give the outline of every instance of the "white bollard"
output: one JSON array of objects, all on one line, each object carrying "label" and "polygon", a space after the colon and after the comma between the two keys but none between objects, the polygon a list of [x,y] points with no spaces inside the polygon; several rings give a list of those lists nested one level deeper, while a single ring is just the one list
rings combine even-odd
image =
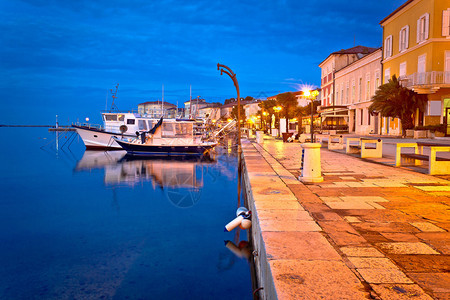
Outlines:
[{"label": "white bollard", "polygon": [[264,142],[264,132],[262,131],[256,131],[256,142],[259,144],[263,144]]},{"label": "white bollard", "polygon": [[301,175],[299,178],[300,181],[307,183],[313,183],[322,182],[323,178],[321,175],[321,163],[320,152],[321,144],[317,143],[304,143],[301,145],[304,152],[303,164],[302,166]]}]

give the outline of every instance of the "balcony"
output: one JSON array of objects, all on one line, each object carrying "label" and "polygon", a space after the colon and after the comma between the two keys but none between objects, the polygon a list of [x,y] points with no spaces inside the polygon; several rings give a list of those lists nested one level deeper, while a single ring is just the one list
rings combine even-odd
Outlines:
[{"label": "balcony", "polygon": [[429,72],[415,73],[407,76],[400,76],[399,80],[403,86],[414,91],[419,94],[430,94],[434,93],[441,88],[450,88],[450,72],[433,71]]}]

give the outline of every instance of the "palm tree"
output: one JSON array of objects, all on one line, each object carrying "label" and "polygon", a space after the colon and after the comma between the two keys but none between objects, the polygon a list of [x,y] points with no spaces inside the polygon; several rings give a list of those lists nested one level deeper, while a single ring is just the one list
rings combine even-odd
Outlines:
[{"label": "palm tree", "polygon": [[291,111],[292,110],[293,110],[298,106],[298,102],[296,96],[291,92],[285,92],[287,93],[278,94],[276,98],[278,103],[283,109],[282,111],[284,116],[286,119],[286,132],[288,132],[289,128],[288,126],[289,118]]},{"label": "palm tree", "polygon": [[372,98],[373,103],[369,106],[369,113],[379,112],[382,117],[388,117],[399,118],[401,122],[403,135],[405,135],[405,130],[414,128],[413,116],[417,109],[423,112],[427,99],[427,95],[420,95],[402,86],[394,74],[388,83],[382,85],[376,90],[375,94]]}]

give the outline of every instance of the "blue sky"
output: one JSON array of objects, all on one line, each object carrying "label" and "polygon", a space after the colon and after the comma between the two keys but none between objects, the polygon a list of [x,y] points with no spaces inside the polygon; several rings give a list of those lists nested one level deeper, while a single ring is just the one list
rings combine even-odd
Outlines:
[{"label": "blue sky", "polygon": [[99,113],[110,101],[109,90],[119,83],[117,107],[123,110],[135,109],[140,102],[161,100],[163,84],[165,101],[180,105],[189,98],[190,85],[193,97],[200,96],[210,102],[221,102],[237,95],[231,79],[225,75],[221,76],[216,66],[218,62],[228,66],[237,74],[242,96],[267,96],[296,89],[297,84],[320,85],[320,70],[318,65],[332,52],[358,45],[380,47],[382,42],[380,21],[406,0],[355,0],[337,1],[327,0],[291,1],[287,0],[213,1],[207,0],[185,1],[163,0],[156,1],[66,0],[0,0],[0,101],[2,108],[0,124],[54,124],[55,115],[59,115],[60,123],[65,124],[89,117],[99,122]]}]

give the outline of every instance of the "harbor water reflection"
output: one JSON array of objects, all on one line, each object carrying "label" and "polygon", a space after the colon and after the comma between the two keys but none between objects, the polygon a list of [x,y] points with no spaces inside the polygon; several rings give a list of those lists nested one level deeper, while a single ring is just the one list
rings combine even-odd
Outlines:
[{"label": "harbor water reflection", "polygon": [[0,299],[252,299],[252,291],[250,270],[247,258],[224,246],[224,241],[232,239],[239,249],[239,241],[248,239],[245,231],[223,233],[223,226],[235,213],[237,205],[237,159],[233,152],[218,148],[218,154],[211,160],[150,159],[129,159],[123,151],[97,152],[85,151],[81,141],[76,139],[69,148],[49,143],[54,137],[54,133],[49,133],[44,129],[28,128],[24,129],[0,129],[0,138],[10,140],[18,136],[30,137],[1,150],[4,160],[0,167],[0,189],[2,193],[0,200],[0,265]]}]

